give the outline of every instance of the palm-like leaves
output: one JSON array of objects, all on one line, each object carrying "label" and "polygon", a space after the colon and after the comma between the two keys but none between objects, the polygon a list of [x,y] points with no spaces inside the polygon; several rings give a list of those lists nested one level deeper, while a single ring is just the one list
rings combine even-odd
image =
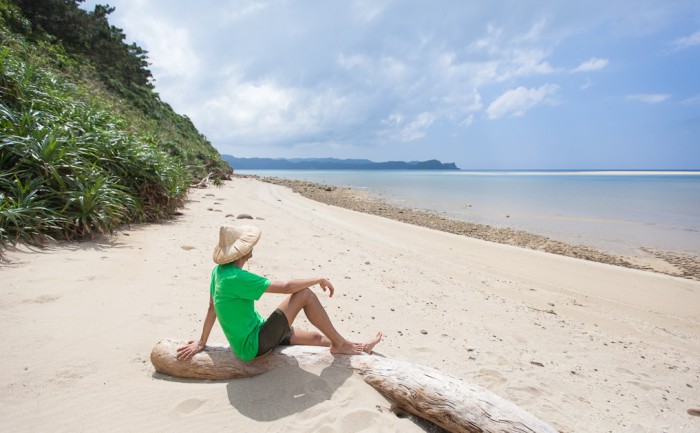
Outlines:
[{"label": "palm-like leaves", "polygon": [[189,183],[189,176],[176,160],[162,151],[152,138],[142,138],[128,130],[128,124],[93,102],[86,102],[76,89],[48,70],[20,59],[5,49],[0,49],[0,58],[4,61],[0,67],[0,244],[19,240],[34,242],[44,235],[70,239],[109,233],[117,226],[132,221],[151,221],[169,217],[181,204]]},{"label": "palm-like leaves", "polygon": [[5,177],[0,177],[0,189],[9,193],[0,192],[0,238],[2,242],[22,240],[34,243],[40,234],[49,234],[58,229],[56,213],[47,205],[47,201],[41,196],[45,189],[39,179],[31,180],[25,183],[18,179],[11,181]]},{"label": "palm-like leaves", "polygon": [[113,228],[126,220],[128,206],[133,204],[133,200],[116,183],[114,178],[98,175],[94,177],[79,179],[70,179],[69,183],[71,187],[66,193],[66,206],[62,215],[68,237],[83,237],[98,233],[111,233]]}]

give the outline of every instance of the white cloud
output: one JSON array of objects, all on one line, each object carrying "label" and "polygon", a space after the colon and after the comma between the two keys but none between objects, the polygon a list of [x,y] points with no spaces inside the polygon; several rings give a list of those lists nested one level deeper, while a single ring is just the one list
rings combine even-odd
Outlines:
[{"label": "white cloud", "polygon": [[125,19],[134,25],[129,30],[128,35],[129,39],[147,41],[146,48],[154,77],[159,80],[174,77],[185,79],[196,77],[199,73],[199,68],[201,63],[199,54],[193,46],[190,30],[187,26],[168,20],[164,20],[147,10],[149,4],[137,2],[129,8],[125,8],[124,13]]},{"label": "white cloud", "polygon": [[489,80],[498,81],[504,81],[519,77],[537,75],[544,75],[558,72],[558,69],[551,66],[547,59],[551,54],[549,50],[544,48],[539,40],[546,21],[541,19],[524,35],[507,36],[502,28],[496,27],[493,23],[489,23],[486,30],[486,35],[471,43],[466,50],[468,54],[476,55],[485,54],[488,58],[478,62],[489,75],[480,75],[489,79],[483,84],[489,84]]},{"label": "white cloud", "polygon": [[403,116],[399,113],[393,113],[381,121],[382,124],[391,126],[394,125],[399,125],[403,123]]},{"label": "white cloud", "polygon": [[663,102],[670,98],[670,94],[632,94],[626,96],[626,100],[640,102],[651,104],[655,104]]},{"label": "white cloud", "polygon": [[675,50],[680,50],[688,48],[695,46],[700,45],[700,30],[688,36],[682,37],[672,42],[671,46]]},{"label": "white cloud", "polygon": [[408,123],[404,124],[404,116],[394,114],[382,123],[389,125],[400,125],[400,131],[389,134],[391,139],[406,142],[414,141],[422,138],[426,136],[426,131],[433,123],[437,118],[434,114],[427,112],[422,112],[417,115]]},{"label": "white cloud", "polygon": [[252,82],[232,74],[218,94],[197,107],[192,115],[193,120],[207,131],[212,140],[233,141],[241,145],[256,143],[278,143],[282,141],[294,142],[313,141],[313,136],[330,134],[337,128],[342,128],[357,122],[356,113],[361,111],[357,106],[363,102],[349,95],[343,95],[332,89],[318,90],[284,87],[273,81]]},{"label": "white cloud", "polygon": [[487,109],[487,114],[490,119],[494,119],[509,115],[514,116],[522,116],[529,110],[541,104],[553,104],[557,103],[555,97],[558,90],[559,86],[552,84],[546,84],[538,88],[530,88],[520,87],[506,92],[491,103]]},{"label": "white cloud", "polygon": [[544,30],[547,23],[547,18],[542,18],[532,26],[528,32],[524,35],[517,37],[514,41],[521,42],[536,42],[540,40]]},{"label": "white cloud", "polygon": [[502,80],[520,76],[543,75],[550,74],[557,71],[545,60],[549,54],[539,49],[515,49],[507,59],[506,74],[501,78]]},{"label": "white cloud", "polygon": [[582,63],[576,68],[574,68],[571,72],[575,73],[582,72],[596,71],[604,69],[608,65],[609,61],[608,59],[592,58]]},{"label": "white cloud", "polygon": [[503,30],[497,27],[492,23],[487,24],[487,34],[473,42],[468,46],[468,51],[473,52],[485,52],[493,54],[498,53],[502,40]]}]

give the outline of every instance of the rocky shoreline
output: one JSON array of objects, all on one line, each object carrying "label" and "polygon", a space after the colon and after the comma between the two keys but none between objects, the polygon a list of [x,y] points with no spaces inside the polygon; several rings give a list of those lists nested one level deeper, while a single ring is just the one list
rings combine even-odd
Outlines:
[{"label": "rocky shoreline", "polygon": [[450,218],[428,211],[395,206],[381,201],[362,191],[350,188],[342,188],[304,181],[254,175],[234,175],[234,177],[254,178],[265,182],[287,187],[307,198],[323,203],[348,209],[371,214],[419,226],[488,241],[531,249],[597,262],[637,269],[653,271],[684,278],[700,280],[700,258],[684,254],[648,249],[642,249],[657,261],[662,262],[660,266],[644,263],[637,263],[629,258],[608,253],[586,246],[569,244],[540,235],[507,228],[500,228]]}]

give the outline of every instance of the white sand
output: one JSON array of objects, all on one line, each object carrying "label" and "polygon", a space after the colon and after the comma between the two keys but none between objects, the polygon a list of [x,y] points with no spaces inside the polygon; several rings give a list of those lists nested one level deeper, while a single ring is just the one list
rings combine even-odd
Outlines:
[{"label": "white sand", "polygon": [[[222,382],[172,381],[154,373],[149,361],[150,350],[162,337],[197,338],[207,308],[211,255],[219,225],[235,221],[224,215],[245,213],[264,219],[251,221],[264,231],[249,270],[276,279],[326,275],[338,289],[333,299],[317,290],[339,330],[352,339],[363,340],[381,329],[386,335],[377,350],[386,356],[426,364],[485,387],[513,401],[563,432],[700,432],[700,418],[687,415],[687,409],[700,406],[700,283],[489,243],[430,230],[309,201],[284,188],[250,179],[236,179],[220,189],[193,190],[183,216],[170,223],[130,227],[103,241],[63,244],[41,251],[10,251],[0,269],[0,333],[3,349],[0,382],[0,432],[88,431],[289,432],[424,431],[410,420],[398,418],[389,411],[390,404],[357,376],[337,368],[285,368],[251,379]],[[279,295],[265,295],[257,307],[266,316],[283,298]],[[225,342],[217,324],[209,342]],[[295,325],[309,326],[303,319]]]}]

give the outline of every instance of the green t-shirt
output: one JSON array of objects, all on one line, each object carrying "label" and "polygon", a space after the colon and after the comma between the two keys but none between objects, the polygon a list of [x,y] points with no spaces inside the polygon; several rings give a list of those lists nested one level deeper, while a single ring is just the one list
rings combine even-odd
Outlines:
[{"label": "green t-shirt", "polygon": [[258,347],[258,335],[259,329],[265,321],[254,308],[254,301],[259,299],[271,284],[270,280],[241,269],[232,264],[216,265],[212,272],[210,290],[218,320],[227,339],[235,354],[244,362],[252,359],[257,355]]}]

